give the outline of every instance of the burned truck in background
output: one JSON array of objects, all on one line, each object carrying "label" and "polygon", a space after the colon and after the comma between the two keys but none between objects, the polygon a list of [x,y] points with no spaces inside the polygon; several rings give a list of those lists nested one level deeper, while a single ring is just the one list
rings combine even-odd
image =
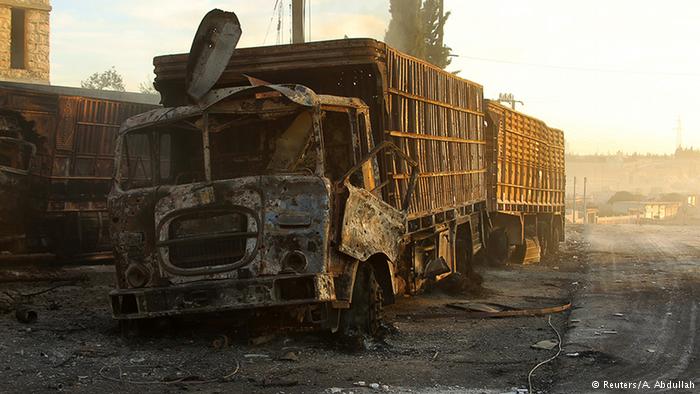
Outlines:
[{"label": "burned truck in background", "polygon": [[191,313],[283,306],[303,320],[319,323],[332,330],[376,333],[383,303],[392,303],[396,294],[419,291],[425,284],[442,278],[469,275],[472,256],[483,248],[487,221],[482,87],[368,38],[269,47],[237,49],[213,89],[196,104],[187,106],[187,54],[156,58],[156,85],[167,107],[130,118],[122,127],[117,145],[116,180],[109,198],[111,233],[116,257],[117,287],[110,295],[114,317],[123,321]]},{"label": "burned truck in background", "polygon": [[32,187],[32,180],[29,173],[31,161],[36,151],[36,143],[38,139],[33,129],[33,125],[16,112],[0,109],[0,252],[7,251],[25,252],[26,248],[26,240],[28,231],[34,215],[37,211],[31,191]]},{"label": "burned truck in background", "polygon": [[561,130],[550,128],[542,121],[504,106],[495,101],[485,100],[486,116],[486,149],[488,196],[488,203],[492,228],[488,244],[489,256],[500,264],[509,259],[519,263],[533,263],[557,251],[559,242],[564,241],[565,209],[565,190],[564,135]]},{"label": "burned truck in background", "polygon": [[0,213],[1,230],[0,247],[4,260],[35,261],[42,259],[51,260],[111,258],[111,243],[108,235],[107,196],[111,184],[114,148],[118,128],[126,118],[158,106],[159,96],[122,92],[116,92],[12,82],[0,82],[0,109],[2,116],[0,127],[1,149],[9,149],[15,159],[9,158],[3,153],[2,160],[15,160],[21,164],[1,164],[4,180],[14,180],[2,188],[3,203]]}]

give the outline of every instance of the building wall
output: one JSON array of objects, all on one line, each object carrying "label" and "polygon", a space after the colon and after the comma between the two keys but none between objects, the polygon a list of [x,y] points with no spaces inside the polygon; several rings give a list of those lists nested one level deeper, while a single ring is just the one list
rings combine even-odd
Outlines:
[{"label": "building wall", "polygon": [[[49,84],[50,79],[50,0],[0,0],[0,80]],[[11,17],[13,8],[20,8],[25,10],[25,69],[11,69],[11,28],[12,24]]]}]

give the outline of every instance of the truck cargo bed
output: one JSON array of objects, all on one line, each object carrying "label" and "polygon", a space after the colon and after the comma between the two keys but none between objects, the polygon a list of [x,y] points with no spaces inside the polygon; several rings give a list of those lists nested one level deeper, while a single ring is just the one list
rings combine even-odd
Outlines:
[{"label": "truck cargo bed", "polygon": [[546,212],[563,214],[564,206],[565,175],[564,170],[564,136],[561,130],[550,128],[542,121],[513,110],[493,101],[487,100],[487,159],[490,164],[488,174],[488,205],[490,211],[525,213],[533,213]]}]

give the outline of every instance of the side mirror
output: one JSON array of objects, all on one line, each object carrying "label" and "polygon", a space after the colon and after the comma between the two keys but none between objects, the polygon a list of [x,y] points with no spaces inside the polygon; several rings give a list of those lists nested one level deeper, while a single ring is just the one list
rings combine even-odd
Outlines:
[{"label": "side mirror", "polygon": [[[393,143],[388,141],[385,141],[376,146],[361,160],[358,163],[345,173],[341,179],[342,183],[346,185],[348,184],[351,176],[362,168],[381,152],[387,150],[404,160],[410,168],[410,171],[408,183],[405,194],[401,199],[401,208],[403,211],[407,211],[414,191],[418,175],[417,166],[418,168],[418,163],[407,155]],[[394,179],[390,179],[383,182],[369,191],[372,192],[379,190],[388,184]]]}]

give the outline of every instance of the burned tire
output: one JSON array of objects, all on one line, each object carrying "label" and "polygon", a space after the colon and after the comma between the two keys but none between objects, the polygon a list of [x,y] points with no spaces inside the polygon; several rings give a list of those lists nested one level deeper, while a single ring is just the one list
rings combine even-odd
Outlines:
[{"label": "burned tire", "polygon": [[554,226],[551,233],[551,238],[548,245],[548,252],[553,255],[558,253],[559,251],[559,246],[561,234],[559,227],[555,226]]},{"label": "burned tire", "polygon": [[538,240],[540,245],[540,254],[542,258],[549,256],[552,252],[550,244],[551,239],[553,239],[553,233],[550,229],[550,226],[547,224],[541,224],[538,236]]},{"label": "burned tire", "polygon": [[350,338],[356,338],[366,336],[376,337],[381,334],[382,320],[382,311],[383,297],[381,287],[376,279],[373,267],[369,264],[360,262],[353,287],[353,293],[350,308],[341,313],[340,331],[341,335]]},{"label": "burned tire", "polygon": [[505,229],[498,228],[490,233],[489,240],[487,247],[487,253],[490,261],[496,265],[505,265],[509,258],[509,240]]}]

